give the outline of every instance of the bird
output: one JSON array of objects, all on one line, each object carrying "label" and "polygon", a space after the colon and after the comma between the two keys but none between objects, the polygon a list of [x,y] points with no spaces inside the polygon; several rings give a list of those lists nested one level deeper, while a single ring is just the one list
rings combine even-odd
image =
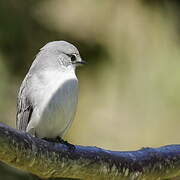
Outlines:
[{"label": "bird", "polygon": [[82,59],[77,48],[72,44],[66,41],[53,41],[48,43],[40,49],[33,62],[21,85],[18,94],[17,103],[16,126],[18,130],[26,132],[36,137],[42,138],[53,139],[63,138],[67,132],[73,122],[76,111],[78,99],[78,91],[79,93],[78,80],[75,71],[77,67],[86,63]]}]

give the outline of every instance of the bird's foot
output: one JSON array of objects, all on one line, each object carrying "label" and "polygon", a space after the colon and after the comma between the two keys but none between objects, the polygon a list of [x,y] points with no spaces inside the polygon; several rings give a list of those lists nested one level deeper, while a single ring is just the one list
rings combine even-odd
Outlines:
[{"label": "bird's foot", "polygon": [[61,137],[57,136],[56,138],[57,142],[58,142],[67,146],[69,146],[67,147],[71,150],[75,150],[75,146],[74,145],[69,143],[68,141],[64,141]]},{"label": "bird's foot", "polygon": [[68,141],[64,141],[61,137],[57,136],[56,138],[49,138],[45,137],[43,138],[44,140],[56,143],[60,143],[65,145],[68,146],[69,149],[71,150],[75,150],[75,146],[72,144],[68,143]]}]

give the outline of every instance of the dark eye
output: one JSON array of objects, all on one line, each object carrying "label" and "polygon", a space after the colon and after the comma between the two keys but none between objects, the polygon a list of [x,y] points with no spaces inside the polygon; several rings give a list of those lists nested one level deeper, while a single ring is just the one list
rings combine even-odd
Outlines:
[{"label": "dark eye", "polygon": [[76,57],[73,53],[71,56],[71,60],[72,62],[76,61]]}]

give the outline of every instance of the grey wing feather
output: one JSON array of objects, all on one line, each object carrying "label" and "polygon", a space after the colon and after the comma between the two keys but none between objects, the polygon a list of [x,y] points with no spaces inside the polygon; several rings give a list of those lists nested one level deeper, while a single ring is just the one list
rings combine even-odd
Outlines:
[{"label": "grey wing feather", "polygon": [[22,83],[22,84],[19,91],[18,95],[17,104],[17,110],[16,121],[16,125],[17,129],[24,131],[26,131],[26,129],[30,120],[33,110],[33,107],[27,95],[27,88],[26,84],[27,80],[28,77],[26,77]]}]

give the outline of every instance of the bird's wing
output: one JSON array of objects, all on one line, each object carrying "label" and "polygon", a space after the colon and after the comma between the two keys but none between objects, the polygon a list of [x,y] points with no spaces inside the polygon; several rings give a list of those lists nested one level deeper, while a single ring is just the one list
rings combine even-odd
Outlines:
[{"label": "bird's wing", "polygon": [[16,125],[17,129],[24,131],[26,131],[27,126],[29,122],[33,111],[33,107],[31,102],[27,95],[27,87],[26,85],[28,77],[26,77],[22,83],[18,94],[17,103],[17,110],[16,121]]}]

